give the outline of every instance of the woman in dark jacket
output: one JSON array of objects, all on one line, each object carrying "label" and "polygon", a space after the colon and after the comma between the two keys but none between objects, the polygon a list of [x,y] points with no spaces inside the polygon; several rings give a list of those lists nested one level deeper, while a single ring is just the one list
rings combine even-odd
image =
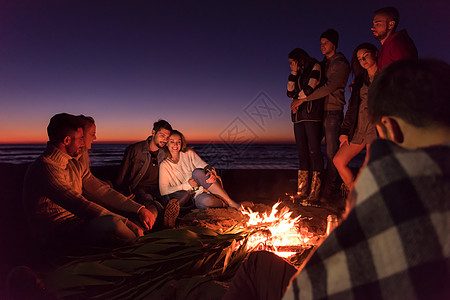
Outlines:
[{"label": "woman in dark jacket", "polygon": [[377,137],[376,126],[370,120],[368,113],[367,101],[368,97],[368,89],[377,72],[377,49],[372,43],[363,43],[354,50],[351,62],[352,72],[354,75],[354,80],[352,86],[352,93],[349,102],[348,108],[343,122],[341,128],[339,140],[340,140],[340,148],[334,157],[333,161],[342,179],[347,190],[351,190],[355,179],[353,173],[347,166],[350,161],[365,148],[368,153],[370,145]]},{"label": "woman in dark jacket", "polygon": [[323,159],[320,147],[322,135],[322,120],[324,104],[324,99],[305,102],[299,99],[305,98],[314,91],[321,79],[321,69],[319,63],[308,55],[304,50],[297,48],[289,53],[289,60],[291,71],[288,79],[287,92],[287,96],[292,99],[291,107],[295,138],[299,155],[298,188],[298,199],[307,199],[313,201],[318,200],[321,183],[320,174],[323,169]]}]

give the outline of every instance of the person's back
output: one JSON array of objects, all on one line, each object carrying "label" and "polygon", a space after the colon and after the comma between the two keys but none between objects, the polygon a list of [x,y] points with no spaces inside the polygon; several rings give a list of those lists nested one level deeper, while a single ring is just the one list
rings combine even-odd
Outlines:
[{"label": "person's back", "polygon": [[[425,60],[403,60],[391,64],[376,78],[369,91],[369,112],[381,137],[387,140],[376,140],[370,149],[368,165],[361,172],[350,198],[350,208],[355,201],[355,206],[346,219],[319,248],[293,283],[283,299],[309,298],[318,299],[326,297],[365,299],[444,299],[450,295],[450,288],[447,283],[450,279],[450,251],[448,235],[450,231],[450,203],[447,198],[450,193],[450,130],[448,98],[446,88],[450,83],[450,66],[443,61]],[[317,280],[324,276],[328,280]]]},{"label": "person's back", "polygon": [[[450,65],[442,61],[427,60],[411,61],[403,60],[391,64],[375,79],[370,88],[368,106],[371,117],[381,137],[385,139],[373,142],[369,155],[369,160],[358,176],[355,187],[348,200],[350,214],[320,246],[303,268],[293,278],[284,296],[283,300],[302,299],[448,299],[450,295],[450,251],[448,235],[450,231],[450,203],[447,198],[450,192],[450,110],[446,88],[450,85]],[[266,282],[251,282],[254,291],[271,281],[273,277],[282,278],[292,275],[292,269],[285,263],[270,275]],[[260,259],[255,254],[251,261],[257,263],[253,269],[257,274],[259,265],[277,267],[276,258]],[[248,281],[248,276],[238,272],[233,283],[240,282],[240,288]],[[272,287],[283,292],[288,284]]]},{"label": "person's back", "polygon": [[[294,281],[283,299],[322,299],[329,297],[341,299],[443,299],[450,294],[448,286],[450,249],[447,245],[450,228],[448,195],[450,195],[450,143],[411,151],[402,148],[389,141],[377,140],[372,145],[370,153],[370,162],[360,175],[353,193],[357,203],[348,217],[318,249],[312,258]],[[317,279],[326,276],[327,280]]]}]

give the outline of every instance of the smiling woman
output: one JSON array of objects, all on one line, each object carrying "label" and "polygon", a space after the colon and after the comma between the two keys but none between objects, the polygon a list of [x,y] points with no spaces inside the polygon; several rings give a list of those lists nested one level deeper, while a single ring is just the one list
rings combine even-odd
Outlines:
[{"label": "smiling woman", "polygon": [[161,194],[166,197],[166,200],[176,198],[180,203],[180,205],[187,205],[192,195],[195,205],[199,208],[225,207],[228,206],[238,209],[240,205],[231,199],[220,183],[214,169],[200,158],[193,150],[187,147],[186,139],[182,133],[174,129],[169,138],[166,149],[168,157],[160,164],[159,179],[159,185]]},{"label": "smiling woman", "polygon": [[86,149],[89,150],[92,148],[92,142],[97,139],[96,134],[96,127],[95,122],[93,118],[89,116],[80,115],[79,118],[83,129],[85,146]]}]

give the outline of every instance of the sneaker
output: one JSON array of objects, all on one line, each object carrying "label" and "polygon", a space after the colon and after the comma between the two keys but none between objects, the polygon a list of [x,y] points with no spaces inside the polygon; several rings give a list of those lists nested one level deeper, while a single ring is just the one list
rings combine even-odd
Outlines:
[{"label": "sneaker", "polygon": [[172,198],[167,204],[164,210],[164,226],[168,228],[172,228],[175,227],[175,222],[179,214],[180,208],[179,202],[176,198]]}]

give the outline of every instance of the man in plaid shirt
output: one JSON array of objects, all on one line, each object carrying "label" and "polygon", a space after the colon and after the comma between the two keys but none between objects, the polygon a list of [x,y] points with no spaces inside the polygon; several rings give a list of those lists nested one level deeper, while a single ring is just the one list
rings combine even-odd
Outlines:
[{"label": "man in plaid shirt", "polygon": [[322,244],[303,268],[290,280],[294,271],[292,267],[275,256],[264,252],[250,256],[236,275],[232,286],[223,299],[232,299],[233,295],[239,295],[247,299],[369,299],[449,299],[450,295],[450,237],[450,201],[450,108],[447,91],[450,81],[450,66],[443,61],[429,60],[399,61],[387,67],[374,82],[369,93],[369,111],[383,140],[378,140],[371,145],[369,162],[360,174],[349,200],[349,207],[354,206],[346,219]]}]

